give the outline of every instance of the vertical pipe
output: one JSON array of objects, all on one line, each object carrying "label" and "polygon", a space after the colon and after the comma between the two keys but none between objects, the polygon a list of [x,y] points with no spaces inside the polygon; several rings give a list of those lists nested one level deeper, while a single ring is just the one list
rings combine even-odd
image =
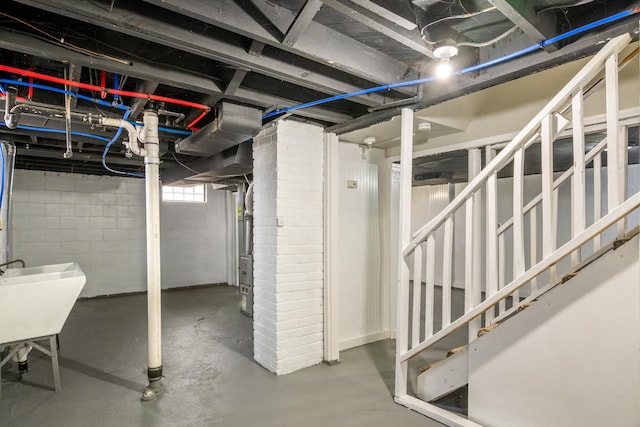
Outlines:
[{"label": "vertical pipe", "polygon": [[396,365],[395,380],[395,398],[404,397],[407,393],[407,378],[408,361],[401,362],[400,358],[408,350],[408,322],[409,288],[410,271],[407,261],[402,253],[409,244],[411,236],[411,198],[412,176],[413,140],[413,110],[404,107],[401,111],[401,160],[400,183],[399,232],[399,253],[397,299]]},{"label": "vertical pipe", "polygon": [[12,259],[12,244],[10,228],[12,204],[13,197],[12,194],[14,171],[16,151],[15,144],[9,141],[3,141],[1,149],[6,149],[6,154],[4,157],[3,174],[4,172],[4,184],[2,206],[3,216],[2,220],[3,222],[2,227],[5,233],[4,247],[2,249],[2,262],[6,262]]},{"label": "vertical pipe", "polygon": [[[66,92],[64,96],[65,112],[65,130],[66,150],[64,154],[63,153],[63,158],[67,159],[71,158],[73,154],[72,150],[71,131],[71,96],[69,92],[69,86],[65,84],[65,90]],[[65,80],[68,80],[68,68],[65,67],[64,72],[64,76]]]},{"label": "vertical pipe", "polygon": [[159,197],[159,155],[158,118],[155,110],[144,110],[144,128],[145,146],[147,154],[145,158],[146,214],[147,254],[147,287],[148,309],[148,375],[149,385],[143,394],[142,399],[147,400],[154,399],[162,387],[161,332],[161,279],[160,246]]}]

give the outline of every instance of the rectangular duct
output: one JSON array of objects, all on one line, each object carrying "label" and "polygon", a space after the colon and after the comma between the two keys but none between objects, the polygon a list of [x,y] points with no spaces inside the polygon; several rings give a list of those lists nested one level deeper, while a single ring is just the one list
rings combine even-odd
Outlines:
[{"label": "rectangular duct", "polygon": [[161,178],[164,185],[180,185],[193,184],[199,182],[218,182],[225,179],[244,175],[252,173],[252,143],[248,141],[229,148],[221,152],[206,158],[199,158],[192,161],[187,164],[188,168],[176,164],[171,167],[161,171]]},{"label": "rectangular duct", "polygon": [[221,102],[218,106],[218,113],[215,120],[192,135],[175,143],[175,152],[203,157],[208,157],[247,140],[255,136],[259,131],[262,125],[261,111],[258,109],[225,102]]}]

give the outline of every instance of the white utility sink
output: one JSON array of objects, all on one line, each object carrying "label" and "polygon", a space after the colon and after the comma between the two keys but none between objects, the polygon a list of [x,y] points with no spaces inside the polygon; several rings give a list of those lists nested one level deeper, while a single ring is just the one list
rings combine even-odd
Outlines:
[{"label": "white utility sink", "polygon": [[8,269],[0,278],[0,344],[26,340],[58,334],[61,330],[73,306],[86,282],[86,276],[77,263],[58,264],[23,268]]}]

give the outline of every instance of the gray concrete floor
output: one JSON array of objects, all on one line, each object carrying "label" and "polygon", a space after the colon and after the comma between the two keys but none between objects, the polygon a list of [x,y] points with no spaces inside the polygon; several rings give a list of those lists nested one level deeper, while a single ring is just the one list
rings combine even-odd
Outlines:
[{"label": "gray concrete floor", "polygon": [[394,371],[394,342],[389,340],[341,352],[341,364],[332,367],[321,364],[284,376],[274,376],[252,360],[252,320],[239,313],[237,288],[221,286],[167,292],[163,293],[163,355],[165,392],[154,402],[141,402],[139,398],[146,384],[146,295],[137,295],[78,301],[60,335],[60,356],[62,392],[52,392],[51,366],[49,359],[35,351],[29,356],[30,372],[18,382],[16,366],[4,367],[3,372],[3,393],[0,399],[0,426],[62,426],[66,427],[107,426],[271,426],[275,427],[354,426],[438,426],[442,425],[392,402]]}]

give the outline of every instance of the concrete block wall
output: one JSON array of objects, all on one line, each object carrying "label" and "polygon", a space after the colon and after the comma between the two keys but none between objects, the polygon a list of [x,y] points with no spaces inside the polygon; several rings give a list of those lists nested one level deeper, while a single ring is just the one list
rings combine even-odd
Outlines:
[{"label": "concrete block wall", "polygon": [[254,202],[255,206],[254,229],[254,360],[276,374],[284,374],[321,362],[323,357],[323,133],[320,127],[288,121],[282,121],[265,130],[254,139]]},{"label": "concrete block wall", "polygon": [[[13,191],[12,220],[10,226],[13,252],[10,257],[24,259],[29,266],[77,261],[87,276],[87,282],[81,296],[86,297],[142,291],[146,290],[146,253],[144,181],[140,179],[20,170],[16,170]],[[224,194],[211,191],[207,205],[178,204],[169,206],[165,203],[161,203],[162,285],[168,287],[226,282],[226,228]]]}]

